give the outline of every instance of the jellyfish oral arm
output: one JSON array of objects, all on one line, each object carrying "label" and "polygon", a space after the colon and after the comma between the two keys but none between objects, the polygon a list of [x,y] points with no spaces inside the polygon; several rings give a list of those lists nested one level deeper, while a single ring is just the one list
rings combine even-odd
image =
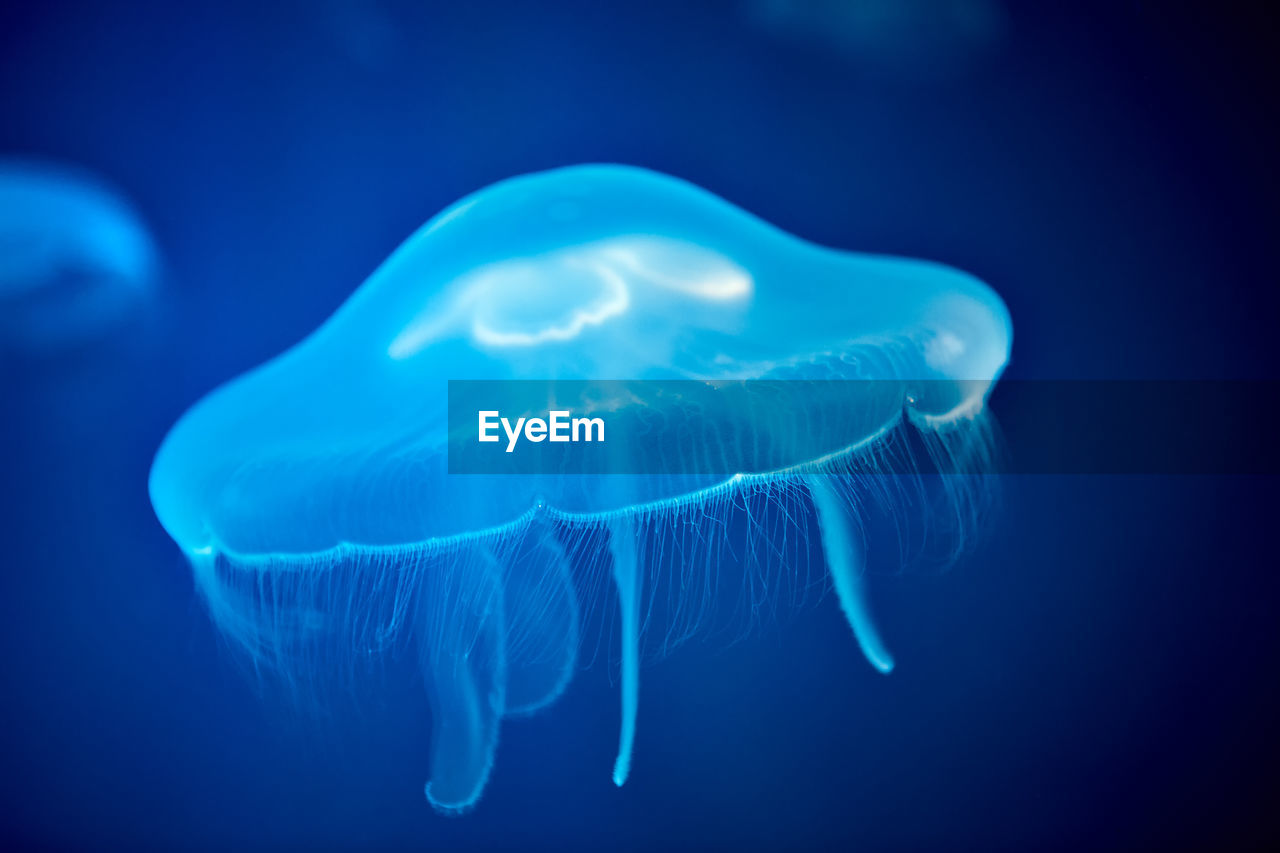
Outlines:
[{"label": "jellyfish oral arm", "polygon": [[432,702],[433,732],[430,781],[423,788],[428,801],[441,812],[455,814],[471,808],[480,797],[489,776],[504,710],[507,676],[505,643],[506,629],[502,586],[494,556],[485,546],[477,546],[445,570],[431,574],[422,606],[421,627],[427,683]]},{"label": "jellyfish oral arm", "polygon": [[879,672],[887,674],[895,667],[893,657],[886,647],[872,618],[866,599],[865,581],[862,576],[862,545],[855,526],[848,517],[849,512],[841,498],[824,475],[810,475],[806,479],[817,513],[826,563],[841,606],[865,657]]},{"label": "jellyfish oral arm", "polygon": [[620,615],[621,649],[621,725],[618,750],[613,773],[614,785],[623,786],[629,774],[634,741],[638,703],[639,670],[639,605],[641,578],[639,573],[636,540],[631,519],[620,518],[609,523],[610,549],[613,565],[613,577],[617,593]]}]

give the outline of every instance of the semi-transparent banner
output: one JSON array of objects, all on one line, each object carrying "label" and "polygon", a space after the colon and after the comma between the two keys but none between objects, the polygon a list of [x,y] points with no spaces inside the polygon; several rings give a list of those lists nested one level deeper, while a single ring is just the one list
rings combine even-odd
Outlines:
[{"label": "semi-transparent banner", "polygon": [[613,474],[724,476],[843,464],[866,473],[919,473],[925,459],[943,472],[1056,474],[1280,474],[1275,438],[1278,381],[1003,381],[993,388],[983,382],[880,380],[621,381],[449,381],[448,386],[448,465],[450,474],[604,475]]}]

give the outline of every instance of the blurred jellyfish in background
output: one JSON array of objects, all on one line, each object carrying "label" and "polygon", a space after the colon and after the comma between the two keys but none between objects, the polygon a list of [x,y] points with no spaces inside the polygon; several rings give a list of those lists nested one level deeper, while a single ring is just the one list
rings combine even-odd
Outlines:
[{"label": "blurred jellyfish in background", "polygon": [[79,169],[32,160],[0,159],[0,350],[36,355],[60,353],[108,337],[142,309],[155,290],[159,264],[157,251],[151,236],[131,204],[109,184]]},{"label": "blurred jellyfish in background", "polygon": [[962,71],[1000,45],[1008,26],[1006,15],[998,0],[744,0],[742,9],[748,22],[764,31],[784,39],[823,46],[865,72],[905,79],[924,80]]}]

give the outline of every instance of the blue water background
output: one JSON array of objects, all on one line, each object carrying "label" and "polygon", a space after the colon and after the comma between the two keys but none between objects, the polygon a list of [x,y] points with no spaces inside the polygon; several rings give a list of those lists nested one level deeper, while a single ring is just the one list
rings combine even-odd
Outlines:
[{"label": "blue water background", "polygon": [[167,263],[164,298],[129,339],[52,359],[4,362],[0,389],[0,835],[9,842],[62,848],[405,847],[420,849],[980,849],[1162,846],[1276,838],[1277,758],[1276,481],[1259,477],[1015,477],[980,549],[949,574],[877,579],[871,588],[899,668],[885,679],[864,664],[831,597],[738,643],[692,644],[645,674],[632,780],[620,791],[609,780],[617,723],[616,677],[605,661],[583,673],[550,712],[506,724],[492,781],[476,812],[458,821],[435,816],[423,801],[430,719],[419,685],[396,682],[313,718],[244,675],[202,612],[185,565],[152,516],[145,489],[151,455],[173,419],[211,387],[289,346],[324,319],[402,238],[457,196],[511,174],[582,161],[632,162],[686,177],[793,232],[830,245],[939,259],[982,276],[1006,298],[1015,322],[1012,378],[1275,378],[1276,134],[1264,124],[1276,91],[1265,79],[1266,23],[1133,2],[1016,6],[1003,41],[988,55],[940,76],[873,73],[828,49],[772,37],[744,23],[733,3],[531,5],[250,3],[47,3],[0,9],[0,151],[48,156],[93,168],[126,190],[153,227]]}]

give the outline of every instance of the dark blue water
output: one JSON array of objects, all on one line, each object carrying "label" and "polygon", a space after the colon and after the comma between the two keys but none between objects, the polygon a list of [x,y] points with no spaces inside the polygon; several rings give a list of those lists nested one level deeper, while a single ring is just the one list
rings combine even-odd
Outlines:
[{"label": "dark blue water", "polygon": [[506,726],[495,772],[481,805],[465,819],[441,819],[423,801],[430,714],[418,685],[392,682],[308,714],[243,672],[201,611],[186,566],[151,514],[145,484],[152,453],[173,419],[208,389],[292,344],[328,315],[402,238],[455,197],[507,175],[581,161],[625,161],[684,176],[799,235],[831,245],[935,258],[979,274],[1005,297],[1015,324],[1011,378],[1276,378],[1274,236],[1276,232],[1275,87],[1264,74],[1275,25],[1241,7],[1196,16],[1143,3],[1073,4],[1068,12],[1011,10],[1000,44],[943,74],[874,73],[828,49],[772,37],[744,23],[734,4],[592,4],[560,9],[381,3],[372,19],[355,4],[48,3],[6,5],[0,13],[0,151],[67,159],[113,178],[151,222],[167,262],[164,298],[127,338],[57,358],[0,363],[0,835],[13,844],[58,848],[391,847],[442,849],[948,849],[1217,846],[1275,841],[1280,587],[1271,536],[1280,507],[1274,478],[1010,476],[1004,508],[973,555],[949,574],[878,578],[872,588],[899,667],[885,679],[863,663],[832,598],[768,625],[742,642],[693,644],[646,673],[632,780],[617,790],[608,778],[616,739],[616,687],[604,662],[581,674],[550,712]]}]

